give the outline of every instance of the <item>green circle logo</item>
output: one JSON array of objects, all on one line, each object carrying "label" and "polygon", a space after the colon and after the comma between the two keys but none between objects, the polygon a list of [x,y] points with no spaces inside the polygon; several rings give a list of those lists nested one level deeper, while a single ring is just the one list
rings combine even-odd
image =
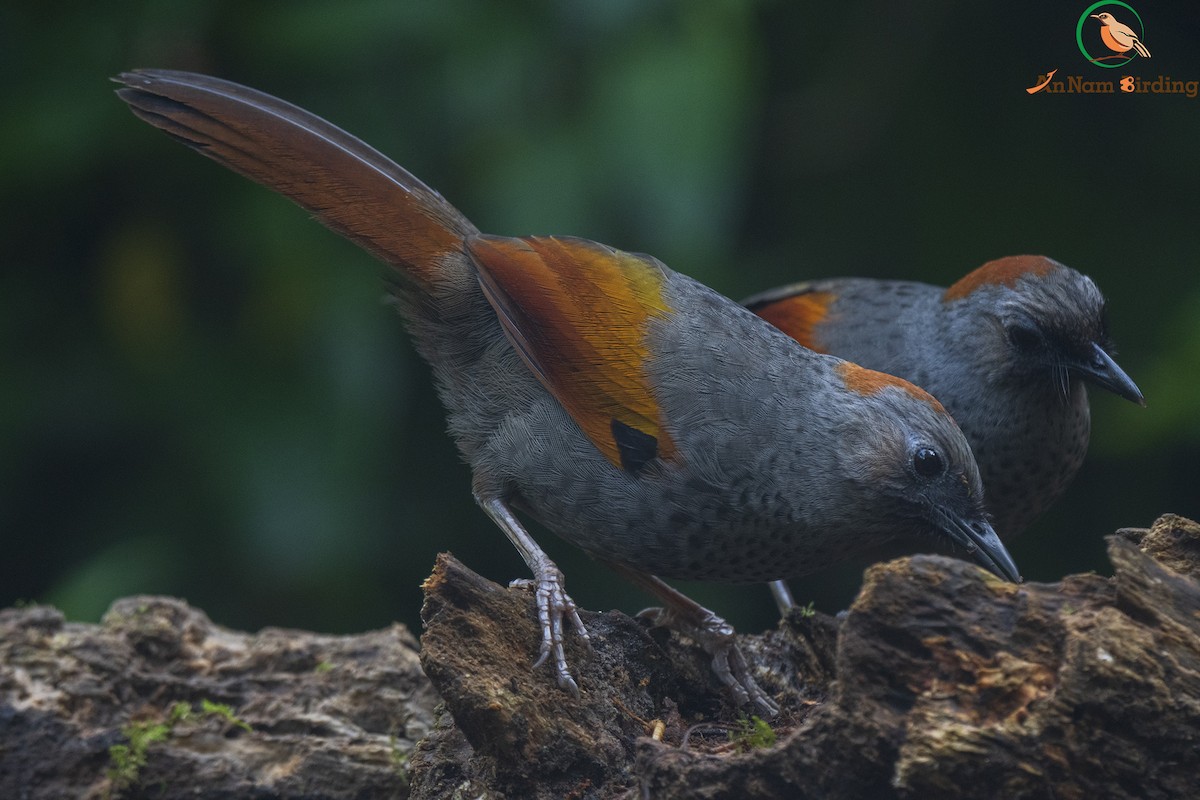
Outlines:
[{"label": "green circle logo", "polygon": [[[1103,68],[1119,68],[1131,62],[1144,47],[1139,44],[1144,35],[1144,25],[1137,11],[1121,0],[1102,0],[1091,5],[1081,14],[1076,27],[1076,39],[1080,51],[1089,62]],[[1093,55],[1084,43],[1084,27],[1089,26],[1089,33],[1096,33],[1090,26],[1095,26],[1101,33],[1100,55]],[[1130,45],[1124,40],[1129,37],[1114,38],[1110,33],[1110,29],[1119,33],[1130,32],[1139,45]],[[1108,6],[1120,7],[1129,14],[1120,12],[1116,15],[1098,10]],[[1095,42],[1095,36],[1088,37]],[[1133,22],[1136,27],[1126,23]]]}]

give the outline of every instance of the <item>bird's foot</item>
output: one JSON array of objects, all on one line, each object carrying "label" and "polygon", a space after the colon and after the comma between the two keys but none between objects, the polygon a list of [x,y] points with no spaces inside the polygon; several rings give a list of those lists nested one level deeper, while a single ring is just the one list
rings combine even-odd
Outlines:
[{"label": "bird's foot", "polygon": [[588,633],[579,616],[576,605],[565,591],[564,575],[525,530],[502,499],[498,497],[476,493],[476,500],[488,516],[499,526],[519,552],[533,574],[533,578],[514,581],[509,585],[531,587],[535,594],[539,622],[542,630],[542,638],[539,655],[533,666],[535,670],[552,657],[558,686],[579,697],[579,688],[569,669],[564,652],[564,619],[568,620],[582,639],[590,645]]},{"label": "bird's foot", "polygon": [[731,692],[738,706],[753,703],[765,717],[773,717],[779,713],[779,706],[770,695],[761,688],[752,676],[749,664],[737,643],[734,628],[725,620],[710,610],[693,603],[695,608],[672,607],[644,609],[637,617],[648,619],[652,624],[674,630],[698,643],[712,658],[712,669],[720,681]]},{"label": "bird's foot", "polygon": [[564,619],[568,621],[582,639],[590,645],[590,638],[579,616],[575,602],[566,593],[564,575],[548,558],[535,567],[533,579],[521,579],[512,581],[509,586],[530,588],[534,591],[539,621],[542,631],[542,638],[538,657],[533,665],[534,670],[552,658],[557,682],[560,687],[579,697],[579,687],[571,673],[564,653]]}]

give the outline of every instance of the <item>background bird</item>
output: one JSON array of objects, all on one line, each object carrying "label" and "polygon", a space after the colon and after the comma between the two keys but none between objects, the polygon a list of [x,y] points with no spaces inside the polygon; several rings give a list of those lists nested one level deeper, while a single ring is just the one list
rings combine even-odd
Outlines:
[{"label": "background bird", "polygon": [[806,346],[911,380],[939,398],[958,422],[970,442],[982,476],[987,507],[1000,538],[1010,542],[1063,493],[1083,461],[1090,437],[1090,415],[1086,384],[1095,385],[1144,406],[1141,391],[1113,360],[1103,295],[1090,278],[1047,257],[1026,255],[1004,258],[984,264],[947,288],[915,282],[848,278],[799,283],[747,298],[746,306]]},{"label": "background bird", "polygon": [[[746,306],[806,346],[910,380],[940,398],[966,434],[980,469],[989,513],[998,534],[1005,542],[1014,539],[1064,492],[1084,460],[1090,436],[1090,411],[1085,383],[1091,383],[1144,406],[1143,394],[1112,358],[1113,349],[1105,318],[1103,296],[1089,277],[1044,256],[1015,256],[988,262],[947,288],[914,282],[849,278],[807,282],[765,292],[745,300]],[[791,604],[785,585],[772,586],[781,608]]]},{"label": "background bird", "polygon": [[513,513],[520,510],[661,597],[668,617],[712,652],[715,670],[740,700],[752,699],[768,713],[775,705],[753,681],[724,621],[676,593],[656,575],[748,583],[800,575],[895,538],[952,541],[997,575],[1018,581],[1016,566],[986,520],[978,472],[963,434],[939,402],[906,381],[803,348],[743,308],[647,256],[633,255],[577,238],[484,236],[442,197],[382,154],[310,113],[247,87],[196,74],[156,70],[123,74],[119,94],[137,116],[205,155],[293,199],[327,225],[395,267],[395,297],[421,353],[431,364],[453,438],[472,469],[475,500],[511,540],[533,572],[542,638],[540,661],[552,658],[559,685],[578,690],[563,653],[565,625],[587,636],[560,573]]},{"label": "background bird", "polygon": [[1141,41],[1139,37],[1129,26],[1119,22],[1110,13],[1104,12],[1099,14],[1094,14],[1090,16],[1099,20],[1102,26],[1100,30],[1101,39],[1110,50],[1119,53],[1124,53],[1132,49],[1144,58],[1150,58],[1151,54]]}]

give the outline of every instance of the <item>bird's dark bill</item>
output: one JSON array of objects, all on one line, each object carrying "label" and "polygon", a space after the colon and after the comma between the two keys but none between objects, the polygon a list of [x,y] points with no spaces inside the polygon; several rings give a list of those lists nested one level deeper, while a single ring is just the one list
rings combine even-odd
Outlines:
[{"label": "bird's dark bill", "polygon": [[1144,397],[1137,386],[1104,349],[1097,344],[1093,344],[1090,361],[1078,366],[1077,371],[1088,381],[1134,403],[1145,406]]}]

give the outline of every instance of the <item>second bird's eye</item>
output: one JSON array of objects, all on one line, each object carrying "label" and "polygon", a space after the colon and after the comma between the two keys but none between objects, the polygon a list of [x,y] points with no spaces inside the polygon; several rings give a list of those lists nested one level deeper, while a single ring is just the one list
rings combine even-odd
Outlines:
[{"label": "second bird's eye", "polygon": [[1019,323],[1011,325],[1007,328],[1008,337],[1013,346],[1019,351],[1027,353],[1036,349],[1041,344],[1041,337],[1036,329],[1028,325]]},{"label": "second bird's eye", "polygon": [[940,455],[934,450],[929,448],[919,448],[913,456],[913,467],[917,474],[925,478],[934,478],[941,474],[945,468],[944,462]]}]

